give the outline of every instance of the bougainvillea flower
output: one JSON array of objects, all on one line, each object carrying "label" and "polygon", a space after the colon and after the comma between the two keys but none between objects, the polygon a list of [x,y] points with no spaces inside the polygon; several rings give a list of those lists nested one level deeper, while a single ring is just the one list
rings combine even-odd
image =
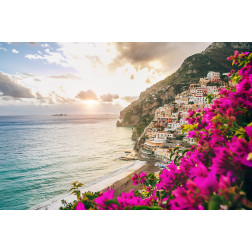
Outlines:
[{"label": "bougainvillea flower", "polygon": [[249,126],[244,128],[246,132],[247,135],[252,138],[252,126]]},{"label": "bougainvillea flower", "polygon": [[117,205],[113,204],[108,204],[107,206],[106,201],[113,199],[114,193],[114,189],[110,189],[112,188],[109,189],[102,194],[101,196],[97,197],[94,201],[97,205],[98,209],[104,210],[106,209],[111,210],[116,209]]},{"label": "bougainvillea flower", "polygon": [[76,210],[86,210],[85,206],[84,205],[80,200],[77,204],[77,205],[75,209]]},{"label": "bougainvillea flower", "polygon": [[139,180],[139,182],[143,184],[145,183],[145,180],[147,176],[147,172],[141,172],[139,175],[140,182]]},{"label": "bougainvillea flower", "polygon": [[139,178],[138,174],[135,173],[133,177],[130,179],[133,181],[133,185],[135,185],[139,184]]}]

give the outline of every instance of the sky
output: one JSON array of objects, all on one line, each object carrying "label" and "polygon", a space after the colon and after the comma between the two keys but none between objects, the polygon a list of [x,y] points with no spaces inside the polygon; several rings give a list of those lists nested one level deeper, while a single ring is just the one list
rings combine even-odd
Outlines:
[{"label": "sky", "polygon": [[205,50],[211,43],[203,42],[177,42],[140,42],[72,43],[32,42],[12,43],[0,42],[0,115],[47,115],[60,113],[75,114],[118,114],[121,110],[139,97],[140,93],[152,85],[168,76],[177,70],[186,58],[191,55]]}]

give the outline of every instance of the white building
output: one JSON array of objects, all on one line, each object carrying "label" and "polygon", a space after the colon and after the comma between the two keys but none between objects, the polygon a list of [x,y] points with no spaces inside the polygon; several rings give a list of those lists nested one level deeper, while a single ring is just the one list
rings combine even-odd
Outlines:
[{"label": "white building", "polygon": [[162,159],[163,161],[165,160],[169,160],[170,156],[170,150],[166,148],[156,148],[154,152],[156,158],[158,159]]},{"label": "white building", "polygon": [[153,140],[166,140],[168,135],[170,134],[166,131],[158,131],[156,134],[156,138]]},{"label": "white building", "polygon": [[216,79],[220,79],[220,74],[221,73],[217,72],[210,71],[209,73],[208,71],[207,78],[207,79],[211,80]]},{"label": "white building", "polygon": [[190,97],[189,100],[189,102],[193,102],[195,104],[202,104],[200,105],[207,103],[207,98],[202,96],[203,97],[199,97],[193,96],[195,97]]},{"label": "white building", "polygon": [[207,88],[207,92],[210,94],[218,95],[219,94],[218,87],[216,86],[208,86]]}]

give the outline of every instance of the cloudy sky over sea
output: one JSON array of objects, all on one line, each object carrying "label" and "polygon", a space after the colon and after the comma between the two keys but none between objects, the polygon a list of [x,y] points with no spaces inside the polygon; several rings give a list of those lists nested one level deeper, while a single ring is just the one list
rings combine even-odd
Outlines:
[{"label": "cloudy sky over sea", "polygon": [[0,115],[20,115],[39,114],[62,113],[90,114],[101,113],[117,113],[131,102],[137,99],[141,92],[153,84],[174,72],[182,63],[185,58],[206,48],[211,43],[173,43],[150,43],[146,42],[140,43],[37,43],[2,43],[0,45]]}]

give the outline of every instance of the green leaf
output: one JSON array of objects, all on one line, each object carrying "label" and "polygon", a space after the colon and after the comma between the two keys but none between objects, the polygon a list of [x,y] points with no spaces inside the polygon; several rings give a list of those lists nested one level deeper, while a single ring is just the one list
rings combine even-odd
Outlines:
[{"label": "green leaf", "polygon": [[182,153],[182,155],[183,155],[189,151],[189,149],[185,149]]},{"label": "green leaf", "polygon": [[208,209],[211,210],[216,210],[220,209],[220,205],[222,202],[221,197],[217,195],[213,195],[210,200],[208,205]]},{"label": "green leaf", "polygon": [[112,200],[107,200],[106,202],[106,206],[108,206],[110,204],[117,204],[115,205],[120,206],[120,203],[115,199],[110,199]]},{"label": "green leaf", "polygon": [[174,148],[173,152],[174,150],[174,152],[180,149],[178,148],[180,147],[175,147],[177,148]]},{"label": "green leaf", "polygon": [[161,208],[157,206],[150,206],[152,207],[146,206],[135,206],[130,209],[132,210],[161,210]]},{"label": "green leaf", "polygon": [[67,191],[70,192],[76,189],[77,188],[73,187],[72,188]]},{"label": "green leaf", "polygon": [[150,179],[155,179],[155,175],[152,173],[151,173],[147,175],[147,178]]}]

